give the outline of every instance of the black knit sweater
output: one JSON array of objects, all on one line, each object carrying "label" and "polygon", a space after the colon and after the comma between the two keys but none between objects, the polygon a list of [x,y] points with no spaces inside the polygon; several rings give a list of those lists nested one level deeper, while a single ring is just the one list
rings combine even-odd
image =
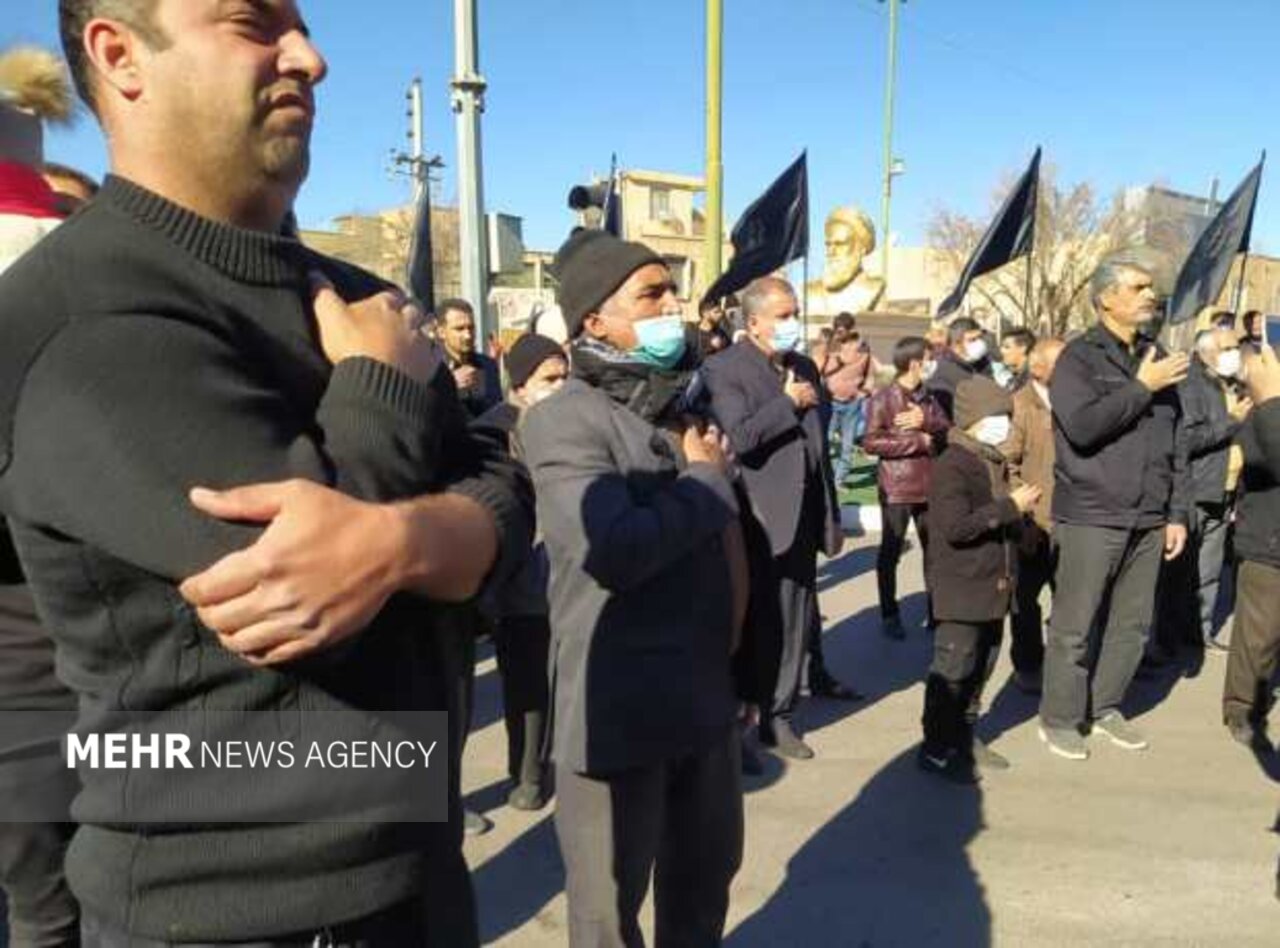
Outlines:
[{"label": "black knit sweater", "polygon": [[[479,499],[496,515],[504,556],[492,579],[500,582],[527,547],[531,504],[526,485],[504,452],[467,429],[447,369],[425,386],[376,361],[351,358],[331,368],[316,341],[306,290],[307,271],[321,268],[347,300],[382,289],[375,277],[312,253],[293,240],[212,223],[120,178],[109,178],[97,200],[6,272],[0,285],[0,506],[10,518],[27,575],[57,644],[59,675],[78,694],[80,731],[121,731],[137,711],[184,718],[206,717],[205,740],[241,739],[253,726],[248,709],[274,713],[285,733],[321,735],[358,729],[387,710],[454,710],[465,668],[460,630],[426,599],[398,595],[363,634],[335,657],[258,670],[222,648],[175,591],[178,581],[255,540],[257,529],[215,521],[193,509],[186,494],[194,484],[220,487],[300,476],[375,502],[407,497],[446,487]],[[405,787],[391,771],[369,771],[368,780],[387,780],[380,809],[347,814],[348,822],[281,823],[271,801],[255,798],[235,770],[183,789],[192,821],[160,827],[139,816],[172,792],[162,771],[84,770],[74,815],[83,824],[67,856],[68,879],[86,909],[139,936],[182,941],[247,941],[360,917],[420,893],[427,861],[459,859],[460,824],[396,823]],[[278,803],[323,806],[326,782],[301,769]],[[450,773],[452,814],[458,811],[456,773]]]}]

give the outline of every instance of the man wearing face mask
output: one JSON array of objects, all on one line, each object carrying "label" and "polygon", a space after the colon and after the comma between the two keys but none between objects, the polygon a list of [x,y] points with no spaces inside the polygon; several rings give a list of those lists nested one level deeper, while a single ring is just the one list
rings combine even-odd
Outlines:
[{"label": "man wearing face mask", "polygon": [[693,365],[673,281],[664,261],[646,247],[596,230],[573,235],[558,254],[559,303],[571,340],[572,377],[559,392],[526,411],[519,433],[536,490],[538,522],[552,566],[549,596],[553,636],[554,746],[557,802],[555,825],[566,868],[570,946],[639,945],[638,913],[654,876],[657,944],[719,944],[728,907],[729,885],[741,861],[743,835],[737,702],[731,666],[746,583],[731,558],[739,509],[718,433],[680,416]]},{"label": "man wearing face mask", "polygon": [[[502,682],[504,718],[508,741],[508,773],[512,783],[507,804],[519,810],[538,810],[547,803],[548,793],[543,753],[549,714],[549,689],[547,672],[550,638],[547,597],[549,570],[545,546],[536,540],[520,570],[498,590],[492,608],[494,615],[493,636],[498,669]],[[516,431],[522,414],[560,389],[568,376],[568,362],[561,347],[552,339],[528,332],[518,338],[504,357],[511,390],[507,400],[492,408],[473,423],[473,428],[496,430],[506,436],[511,457],[520,461],[524,454]]]},{"label": "man wearing face mask", "polygon": [[854,694],[825,671],[820,646],[820,627],[811,641],[816,601],[816,564],[818,552],[838,553],[843,540],[821,409],[821,378],[815,362],[798,352],[801,330],[797,299],[789,282],[768,276],[752,282],[740,296],[748,337],[708,362],[702,370],[712,410],[736,456],[753,518],[747,525],[748,548],[753,564],[753,577],[769,577],[753,582],[754,606],[750,615],[754,627],[771,626],[770,636],[779,643],[778,674],[771,701],[762,708],[760,730],[761,742],[787,757],[806,760],[814,754],[790,723],[799,693],[807,648],[812,651],[808,681],[812,694],[849,700]]},{"label": "man wearing face mask", "polygon": [[1176,636],[1170,635],[1178,623],[1194,617],[1194,641],[1202,644],[1208,654],[1225,654],[1227,647],[1216,639],[1214,617],[1236,489],[1243,464],[1243,453],[1233,442],[1252,405],[1240,386],[1242,359],[1238,336],[1231,330],[1209,329],[1196,335],[1194,355],[1185,380],[1177,387],[1182,408],[1193,500],[1188,528],[1188,554],[1164,568],[1164,595],[1159,596],[1161,620],[1158,624],[1166,647],[1177,647]]},{"label": "man wearing face mask", "polygon": [[984,331],[976,321],[967,317],[959,317],[952,321],[947,328],[947,347],[936,352],[936,370],[926,383],[927,388],[935,396],[950,420],[952,414],[955,391],[960,382],[975,376],[992,377],[989,345]]},{"label": "man wearing face mask", "polygon": [[1009,761],[977,740],[973,732],[981,704],[981,693],[998,656],[1005,616],[1010,612],[1016,572],[1016,531],[1041,495],[1040,489],[1030,485],[1011,487],[1007,462],[999,449],[1011,436],[1012,398],[991,379],[975,378],[960,382],[955,399],[955,426],[948,432],[948,444],[934,466],[929,502],[933,539],[927,558],[927,572],[937,624],[933,659],[925,686],[924,740],[917,759],[921,769],[957,783],[973,783],[979,778],[975,767],[1006,769]]}]

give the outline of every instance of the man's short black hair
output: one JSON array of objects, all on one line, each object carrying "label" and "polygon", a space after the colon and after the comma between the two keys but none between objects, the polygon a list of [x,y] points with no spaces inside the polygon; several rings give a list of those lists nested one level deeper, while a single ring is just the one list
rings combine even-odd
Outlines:
[{"label": "man's short black hair", "polygon": [[981,330],[981,326],[973,319],[968,317],[958,317],[949,324],[947,337],[949,346],[954,346],[964,341],[964,336],[968,333]]},{"label": "man's short black hair", "polygon": [[856,319],[851,313],[845,312],[841,312],[835,316],[832,322],[832,327],[837,330],[852,331],[856,326]]},{"label": "man's short black hair", "polygon": [[895,370],[900,375],[905,374],[909,369],[912,362],[923,361],[929,349],[927,341],[923,337],[911,336],[900,339],[895,345],[892,359]]},{"label": "man's short black hair", "polygon": [[436,314],[442,322],[448,312],[457,311],[465,313],[468,317],[474,320],[475,314],[474,309],[468,301],[460,298],[446,298],[439,303],[436,308]]},{"label": "man's short black hair", "polygon": [[1029,353],[1035,346],[1037,340],[1035,334],[1029,330],[1024,328],[1016,328],[1005,334],[1004,339],[1013,342],[1021,348],[1025,353]]},{"label": "man's short black hair", "polygon": [[96,115],[97,107],[90,78],[92,69],[84,47],[85,28],[94,18],[106,18],[116,20],[128,26],[153,50],[165,49],[169,44],[169,39],[155,22],[154,16],[158,0],[59,0],[59,28],[63,52],[78,95]]}]

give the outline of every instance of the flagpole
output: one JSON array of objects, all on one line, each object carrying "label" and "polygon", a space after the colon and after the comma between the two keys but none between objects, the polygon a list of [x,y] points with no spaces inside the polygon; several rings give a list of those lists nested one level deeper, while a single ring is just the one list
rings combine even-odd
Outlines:
[{"label": "flagpole", "polygon": [[802,280],[802,326],[804,338],[807,346],[809,342],[809,313],[808,294],[809,272],[809,260],[807,251],[803,257]]},{"label": "flagpole", "polygon": [[[1240,270],[1238,278],[1232,306],[1233,313],[1239,318],[1243,294],[1245,278],[1245,272],[1249,258],[1249,251],[1246,245],[1241,261]],[[1265,165],[1266,150],[1264,149],[1261,154],[1259,165]],[[1256,193],[1255,191],[1254,199],[1256,207]]]},{"label": "flagpole", "polygon": [[1034,304],[1033,289],[1033,251],[1029,251],[1026,257],[1027,274],[1025,285],[1024,307],[1022,315],[1022,328],[1034,331],[1038,328],[1033,309]]}]

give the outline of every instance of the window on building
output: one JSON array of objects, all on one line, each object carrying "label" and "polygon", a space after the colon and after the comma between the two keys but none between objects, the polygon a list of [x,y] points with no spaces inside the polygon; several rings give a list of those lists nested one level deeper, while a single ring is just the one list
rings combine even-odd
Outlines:
[{"label": "window on building", "polygon": [[671,217],[670,194],[670,189],[659,187],[652,187],[650,191],[650,220],[665,220]]},{"label": "window on building", "polygon": [[689,259],[685,257],[666,255],[664,260],[670,271],[672,278],[676,285],[676,294],[678,298],[684,300],[689,298],[692,279]]}]

